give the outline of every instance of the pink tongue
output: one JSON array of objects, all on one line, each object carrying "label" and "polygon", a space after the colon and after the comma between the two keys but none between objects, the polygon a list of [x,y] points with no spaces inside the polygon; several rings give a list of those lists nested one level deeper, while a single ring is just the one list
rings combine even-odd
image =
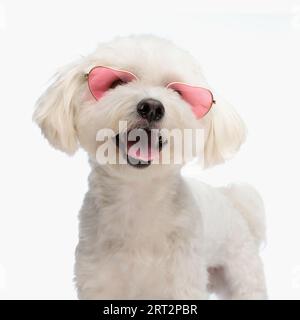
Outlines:
[{"label": "pink tongue", "polygon": [[159,150],[157,149],[151,148],[151,145],[148,146],[148,148],[138,148],[137,146],[133,145],[130,146],[130,143],[128,143],[128,155],[132,158],[142,161],[151,161],[158,157],[159,155]]}]

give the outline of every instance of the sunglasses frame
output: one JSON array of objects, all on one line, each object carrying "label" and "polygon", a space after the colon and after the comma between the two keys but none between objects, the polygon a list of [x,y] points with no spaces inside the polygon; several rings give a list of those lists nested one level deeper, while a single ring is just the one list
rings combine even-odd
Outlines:
[{"label": "sunglasses frame", "polygon": [[[89,72],[84,74],[84,77],[86,81],[87,79],[89,89],[91,93],[96,100],[98,100],[97,97],[95,97],[92,90],[91,89],[89,81],[89,76],[92,71],[97,68],[101,68],[110,69],[117,72],[123,72],[131,75],[132,77],[133,75],[134,80],[139,80],[139,77],[137,76],[133,73],[129,71],[121,69],[113,68],[115,67],[105,66],[100,65],[98,66],[94,66]],[[174,84],[179,84],[194,88],[197,88],[206,90],[210,93],[212,100],[212,102],[208,109],[207,113],[206,113],[202,116],[205,116],[210,110],[213,104],[217,103],[216,102],[214,98],[213,93],[208,89],[204,87],[191,85],[187,83],[176,81],[174,81],[169,83],[164,87],[168,89],[172,89],[170,86]],[[186,101],[187,103],[189,102],[187,101]]]},{"label": "sunglasses frame", "polygon": [[[171,89],[173,89],[169,87],[174,84],[179,84],[194,88],[204,89],[205,90],[209,92],[211,96],[212,100],[212,102],[210,106],[211,109],[212,105],[216,103],[215,99],[214,98],[213,93],[207,88],[201,86],[197,86],[182,82],[176,81],[173,82],[169,83],[166,87],[166,88]],[[210,110],[209,108],[208,112]]]},{"label": "sunglasses frame", "polygon": [[93,93],[93,91],[90,86],[89,77],[90,74],[94,69],[101,68],[109,69],[118,72],[122,72],[132,75],[135,80],[139,80],[139,78],[133,73],[129,71],[115,68],[114,67],[106,66],[98,65],[100,66],[94,66],[88,73],[84,74],[84,77],[88,84],[89,90],[95,99],[98,100],[98,99]]}]

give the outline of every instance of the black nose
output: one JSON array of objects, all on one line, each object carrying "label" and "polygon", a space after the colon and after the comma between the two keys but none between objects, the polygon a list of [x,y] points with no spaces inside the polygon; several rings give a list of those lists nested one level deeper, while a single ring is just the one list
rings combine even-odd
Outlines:
[{"label": "black nose", "polygon": [[140,116],[148,120],[149,122],[154,121],[158,121],[164,116],[165,110],[163,104],[159,101],[155,99],[149,98],[140,101],[137,106],[137,111]]}]

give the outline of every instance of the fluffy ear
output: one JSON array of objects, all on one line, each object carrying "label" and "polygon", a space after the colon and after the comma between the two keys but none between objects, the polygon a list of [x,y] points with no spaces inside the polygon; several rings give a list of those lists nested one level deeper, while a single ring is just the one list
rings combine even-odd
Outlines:
[{"label": "fluffy ear", "polygon": [[231,105],[224,101],[220,97],[216,97],[216,103],[208,114],[206,128],[206,137],[204,151],[204,164],[206,168],[223,162],[227,159],[232,157],[238,150],[243,142],[245,141],[246,133],[246,128],[242,120]]},{"label": "fluffy ear", "polygon": [[74,114],[75,110],[74,105],[74,92],[78,89],[82,75],[78,71],[78,64],[71,64],[57,74],[53,83],[40,98],[37,102],[36,109],[33,116],[33,120],[39,125],[45,137],[47,138],[51,145],[69,154],[74,154],[78,147],[78,143],[74,123]]}]

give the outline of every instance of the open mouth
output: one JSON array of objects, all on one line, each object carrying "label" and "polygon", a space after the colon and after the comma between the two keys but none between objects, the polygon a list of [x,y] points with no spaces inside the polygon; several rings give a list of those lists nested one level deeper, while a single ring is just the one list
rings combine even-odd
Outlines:
[{"label": "open mouth", "polygon": [[139,168],[144,168],[149,166],[153,161],[158,159],[161,151],[166,141],[164,141],[158,129],[142,128],[136,128],[129,130],[125,133],[120,133],[115,137],[115,141],[117,146],[127,161],[128,164],[134,167]]}]

